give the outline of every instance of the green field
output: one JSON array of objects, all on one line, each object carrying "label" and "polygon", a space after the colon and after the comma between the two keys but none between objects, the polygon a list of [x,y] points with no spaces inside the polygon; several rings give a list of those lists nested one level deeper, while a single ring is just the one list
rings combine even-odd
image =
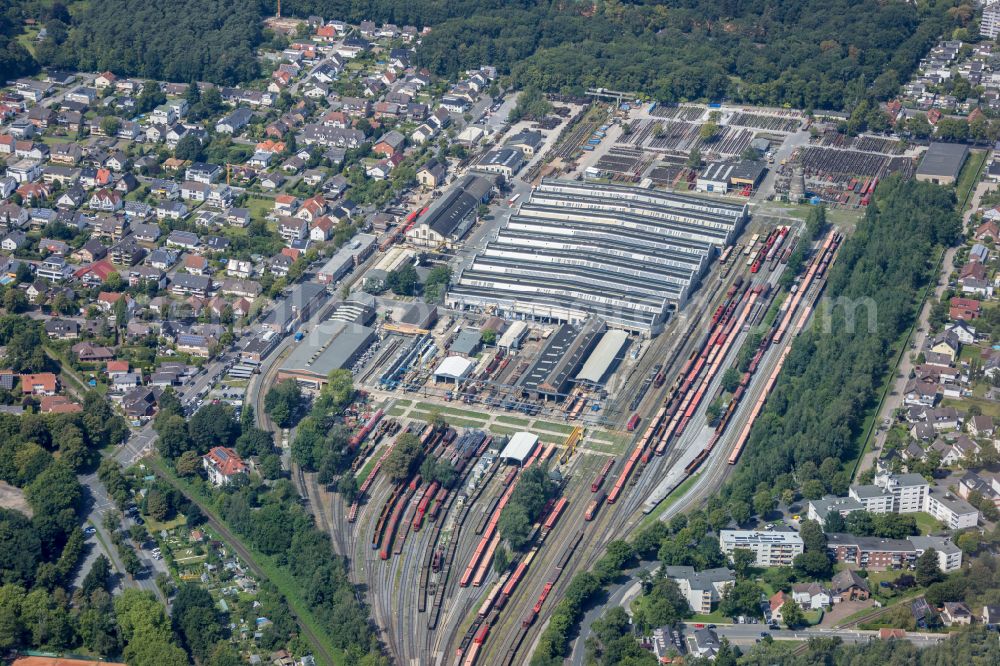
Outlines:
[{"label": "green field", "polygon": [[979,150],[970,151],[969,157],[960,174],[956,186],[956,194],[959,207],[959,212],[963,211],[973,189],[978,181],[987,156],[987,151]]},{"label": "green field", "polygon": [[532,429],[537,430],[542,430],[548,432],[552,432],[560,434],[569,435],[573,430],[575,426],[566,425],[544,421],[536,420],[532,425]]},{"label": "green field", "polygon": [[438,412],[444,416],[453,415],[468,418],[482,420],[488,419],[482,412],[437,405],[432,403],[421,402],[416,404],[415,409],[426,412]]}]

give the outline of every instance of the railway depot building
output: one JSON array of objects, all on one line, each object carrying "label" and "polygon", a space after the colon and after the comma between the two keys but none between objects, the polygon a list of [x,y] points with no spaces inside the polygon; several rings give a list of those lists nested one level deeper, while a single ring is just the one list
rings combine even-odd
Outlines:
[{"label": "railway depot building", "polygon": [[610,326],[647,336],[659,334],[670,313],[686,303],[717,250],[733,242],[748,218],[747,204],[716,201],[693,196],[634,187],[547,179],[537,188],[453,282],[447,298],[448,306],[458,309],[491,310],[508,318],[577,323],[595,314]]},{"label": "railway depot building", "polygon": [[337,320],[331,320],[318,325],[312,329],[302,342],[292,352],[279,370],[277,378],[279,382],[288,379],[293,379],[306,388],[319,390],[327,383],[329,374],[334,370],[349,369],[371,345],[377,337],[373,328]]}]

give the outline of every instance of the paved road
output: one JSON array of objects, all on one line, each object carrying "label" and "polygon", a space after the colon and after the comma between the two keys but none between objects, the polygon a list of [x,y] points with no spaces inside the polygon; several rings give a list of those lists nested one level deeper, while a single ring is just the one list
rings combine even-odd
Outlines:
[{"label": "paved road", "polygon": [[[946,250],[943,259],[940,273],[933,297],[925,301],[920,312],[918,323],[911,341],[911,351],[904,353],[897,368],[893,385],[883,404],[878,416],[878,423],[885,425],[891,424],[895,410],[903,406],[903,393],[914,364],[912,355],[923,348],[929,331],[929,316],[934,303],[940,299],[948,285],[949,278],[955,269],[954,260],[958,247],[953,247]],[[985,194],[996,187],[993,183],[983,182],[978,184],[970,202],[971,206],[963,212],[963,225],[968,229],[973,212],[979,207],[979,203]],[[865,454],[857,469],[858,473],[873,466],[879,452],[872,446]],[[880,443],[881,437],[875,441]]]}]

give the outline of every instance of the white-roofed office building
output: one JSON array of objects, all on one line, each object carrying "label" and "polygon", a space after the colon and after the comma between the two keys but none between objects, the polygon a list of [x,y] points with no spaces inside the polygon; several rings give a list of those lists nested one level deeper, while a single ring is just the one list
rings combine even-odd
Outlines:
[{"label": "white-roofed office building", "polygon": [[516,462],[521,466],[528,459],[538,444],[538,436],[527,432],[517,432],[511,438],[501,453],[501,458],[507,460]]},{"label": "white-roofed office building", "polygon": [[633,187],[547,179],[533,191],[530,198],[505,222],[471,263],[454,280],[446,301],[451,308],[484,310],[493,307],[498,315],[514,318],[576,323],[596,314],[610,326],[647,335],[659,334],[671,312],[685,304],[718,249],[731,243],[747,220],[747,205]]}]

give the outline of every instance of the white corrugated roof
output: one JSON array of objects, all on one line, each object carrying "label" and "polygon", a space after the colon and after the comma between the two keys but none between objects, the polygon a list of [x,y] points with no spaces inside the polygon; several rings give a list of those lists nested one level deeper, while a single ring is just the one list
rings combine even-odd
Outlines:
[{"label": "white corrugated roof", "polygon": [[456,380],[463,378],[473,366],[473,362],[466,358],[459,356],[449,356],[442,361],[437,368],[434,373],[436,377],[445,377]]},{"label": "white corrugated roof", "polygon": [[576,379],[595,383],[599,383],[628,339],[628,333],[622,330],[608,330],[602,337],[576,376]]},{"label": "white corrugated roof", "polygon": [[511,438],[506,446],[501,453],[501,457],[507,459],[516,459],[519,463],[523,463],[528,457],[534,449],[538,442],[538,436],[527,432],[517,432]]}]

